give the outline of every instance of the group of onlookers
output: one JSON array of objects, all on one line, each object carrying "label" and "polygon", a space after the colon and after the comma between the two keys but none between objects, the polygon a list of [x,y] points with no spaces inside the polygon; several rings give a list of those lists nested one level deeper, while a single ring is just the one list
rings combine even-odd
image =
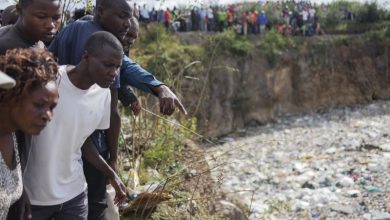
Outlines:
[{"label": "group of onlookers", "polygon": [[[199,31],[203,32],[212,31],[222,31],[228,28],[233,28],[239,35],[256,34],[263,33],[273,27],[279,32],[288,35],[297,35],[297,34],[310,36],[316,33],[318,34],[322,33],[319,20],[314,5],[307,1],[302,1],[296,2],[292,1],[284,3],[276,2],[277,3],[269,2],[253,5],[250,10],[245,4],[235,4],[224,6],[196,7],[180,9],[175,7],[172,9],[167,8],[163,10],[148,9],[147,5],[139,6],[134,4],[141,22],[147,23],[152,22],[159,22],[165,24],[166,29],[175,32],[180,32]],[[276,10],[278,14],[276,17],[271,14]],[[321,8],[325,8],[325,5],[321,5]],[[269,20],[270,15],[273,17]]]},{"label": "group of onlookers", "polygon": [[[276,30],[280,33],[286,35],[298,35],[311,36],[315,34],[325,34],[321,28],[319,17],[317,14],[316,8],[311,4],[307,2],[300,2],[292,4],[285,5],[281,12],[281,19],[276,24]],[[322,4],[321,10],[325,10],[325,6]]]}]

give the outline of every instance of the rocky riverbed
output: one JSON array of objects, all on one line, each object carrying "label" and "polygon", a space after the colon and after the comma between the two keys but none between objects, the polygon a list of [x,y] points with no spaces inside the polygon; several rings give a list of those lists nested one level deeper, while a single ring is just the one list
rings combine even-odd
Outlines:
[{"label": "rocky riverbed", "polygon": [[249,211],[249,219],[390,219],[390,102],[377,102],[364,106],[335,109],[327,112],[306,114],[298,116],[293,116],[281,119],[274,123],[257,128],[242,130],[222,139],[224,144],[207,149],[207,160],[212,171],[212,176],[229,198],[245,205]]}]

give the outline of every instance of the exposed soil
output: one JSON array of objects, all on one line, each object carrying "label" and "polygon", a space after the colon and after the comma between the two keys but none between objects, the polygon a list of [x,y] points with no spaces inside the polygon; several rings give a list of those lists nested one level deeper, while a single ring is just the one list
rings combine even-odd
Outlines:
[{"label": "exposed soil", "polygon": [[[329,44],[325,43],[327,37],[323,37],[318,40],[313,39],[307,42],[305,49],[291,49],[284,52],[275,58],[276,63],[271,65],[259,47],[255,48],[253,52],[247,56],[220,55],[215,58],[212,70],[209,74],[199,73],[202,83],[207,82],[201,107],[197,113],[199,132],[213,138],[214,137],[222,136],[249,125],[260,125],[273,121],[278,117],[286,114],[308,112],[329,109],[336,107],[368,103],[374,100],[390,100],[390,42],[363,42],[357,36],[355,40]],[[191,97],[195,94],[199,94],[199,87],[193,83],[191,89],[182,97]],[[201,42],[204,36],[195,34],[182,36],[183,40],[196,39]],[[193,99],[189,98],[186,102],[186,106],[190,106]]]}]

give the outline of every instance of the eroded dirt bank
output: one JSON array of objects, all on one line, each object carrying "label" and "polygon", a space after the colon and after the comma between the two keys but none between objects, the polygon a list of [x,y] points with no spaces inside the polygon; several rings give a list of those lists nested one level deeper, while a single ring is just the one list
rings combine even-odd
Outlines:
[{"label": "eroded dirt bank", "polygon": [[[304,49],[291,49],[275,56],[272,66],[262,50],[257,48],[250,54],[244,57],[236,56],[215,56],[208,76],[205,94],[200,110],[197,114],[199,121],[199,130],[208,136],[221,136],[248,125],[257,125],[272,121],[281,115],[327,109],[339,106],[347,106],[358,104],[368,103],[374,100],[388,100],[390,96],[390,42],[379,42],[345,41],[329,44],[325,41],[315,39],[308,42]],[[190,97],[200,92],[190,91],[190,94],[184,94],[184,97]]]}]

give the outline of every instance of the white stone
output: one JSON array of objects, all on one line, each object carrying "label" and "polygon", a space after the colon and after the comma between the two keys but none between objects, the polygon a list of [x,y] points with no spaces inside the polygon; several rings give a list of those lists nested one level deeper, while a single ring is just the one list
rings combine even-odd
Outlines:
[{"label": "white stone", "polygon": [[383,152],[383,156],[386,160],[390,160],[390,153],[386,153],[388,152],[384,153]]},{"label": "white stone", "polygon": [[292,208],[294,211],[298,211],[305,210],[309,209],[310,205],[310,203],[300,200],[296,200],[294,204],[293,203]]},{"label": "white stone", "polygon": [[369,163],[368,165],[368,169],[373,172],[378,172],[383,170],[381,166],[380,166],[376,163]]},{"label": "white stone", "polygon": [[339,183],[344,187],[350,187],[354,185],[354,180],[351,178],[347,176],[343,176],[345,177],[341,177],[343,178],[339,180]]},{"label": "white stone", "polygon": [[385,212],[373,211],[372,214],[372,220],[390,220],[390,213]]},{"label": "white stone", "polygon": [[332,204],[330,207],[331,210],[339,212],[346,214],[350,214],[354,213],[355,209],[351,206],[339,204]]},{"label": "white stone", "polygon": [[355,149],[359,148],[361,144],[358,140],[354,139],[349,139],[351,140],[347,140],[343,142],[343,145],[348,149],[354,150]]},{"label": "white stone", "polygon": [[332,147],[328,149],[327,148],[326,153],[331,154],[332,154],[336,153],[337,149],[334,147]]},{"label": "white stone", "polygon": [[382,151],[389,152],[390,152],[390,143],[385,143],[387,144],[383,144],[379,146],[382,150]]},{"label": "white stone", "polygon": [[367,220],[371,220],[372,218],[371,214],[369,213],[365,213],[363,216],[364,219]]},{"label": "white stone", "polygon": [[360,191],[358,190],[349,190],[348,192],[347,190],[346,196],[351,197],[356,197],[360,195]]}]

